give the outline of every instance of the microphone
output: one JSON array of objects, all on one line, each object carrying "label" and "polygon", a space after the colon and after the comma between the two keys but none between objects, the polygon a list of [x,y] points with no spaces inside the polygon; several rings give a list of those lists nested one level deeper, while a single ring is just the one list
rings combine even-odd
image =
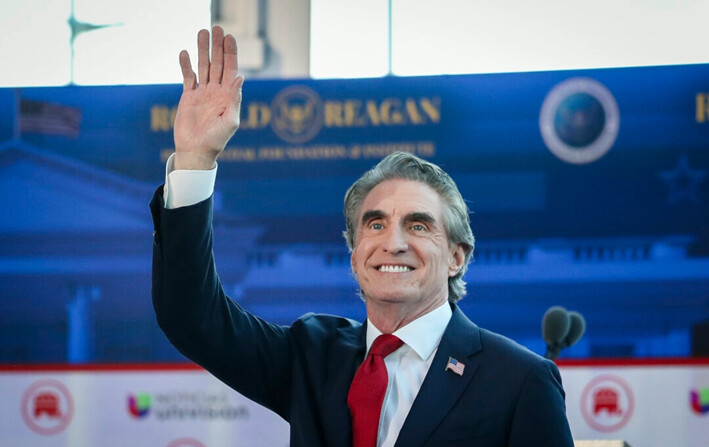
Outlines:
[{"label": "microphone", "polygon": [[573,345],[582,337],[585,332],[586,327],[586,323],[584,318],[579,312],[571,311],[568,313],[570,324],[568,332],[564,338],[562,342],[562,349]]},{"label": "microphone", "polygon": [[569,331],[571,323],[569,315],[566,309],[560,306],[553,306],[546,311],[542,320],[542,332],[543,338],[547,345],[545,358],[554,360],[559,355],[562,348],[562,344],[565,340]]}]

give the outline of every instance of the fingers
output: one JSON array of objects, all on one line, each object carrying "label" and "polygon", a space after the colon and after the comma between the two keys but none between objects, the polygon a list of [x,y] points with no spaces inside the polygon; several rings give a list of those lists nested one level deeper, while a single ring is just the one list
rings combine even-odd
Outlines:
[{"label": "fingers", "polygon": [[189,53],[184,50],[180,52],[179,61],[183,77],[183,91],[189,90],[193,90],[196,86],[197,80],[196,75],[192,69]]},{"label": "fingers", "polygon": [[[224,30],[218,26],[212,28],[211,63],[210,62],[210,32],[205,29],[198,31],[198,84],[206,86],[210,81],[220,84],[223,82],[229,84],[237,77],[238,68],[236,40],[232,35],[224,35]],[[191,67],[189,56],[184,50],[180,55],[180,63],[182,70],[184,82],[183,89],[195,88],[197,79]]]},{"label": "fingers", "polygon": [[227,83],[236,77],[238,71],[237,48],[235,37],[229,34],[224,39],[224,45],[223,49],[224,55],[224,65],[223,82]]},{"label": "fingers", "polygon": [[206,85],[209,81],[209,69],[210,65],[209,54],[209,30],[203,29],[198,32],[198,65],[199,85]]},{"label": "fingers", "polygon": [[211,81],[221,83],[224,61],[224,32],[222,28],[218,26],[214,26],[212,32],[212,51],[211,64],[209,76]]}]

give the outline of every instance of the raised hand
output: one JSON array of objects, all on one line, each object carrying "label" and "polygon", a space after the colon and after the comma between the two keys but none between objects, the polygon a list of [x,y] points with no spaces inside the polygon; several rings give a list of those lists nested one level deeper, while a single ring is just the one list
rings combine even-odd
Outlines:
[{"label": "raised hand", "polygon": [[188,52],[184,50],[180,53],[179,59],[183,77],[183,90],[176,115],[174,131],[174,139],[176,151],[174,169],[211,169],[219,155],[238,128],[241,102],[241,89],[244,79],[238,72],[237,51],[235,38],[231,35],[225,35],[221,27],[215,26],[212,30],[212,42],[211,63],[209,52],[209,31],[203,29],[198,32],[198,78],[192,68]]}]

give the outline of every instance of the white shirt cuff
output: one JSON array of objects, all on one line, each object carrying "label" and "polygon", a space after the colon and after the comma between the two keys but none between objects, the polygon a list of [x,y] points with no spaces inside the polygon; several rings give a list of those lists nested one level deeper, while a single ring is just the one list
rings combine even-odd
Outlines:
[{"label": "white shirt cuff", "polygon": [[169,158],[166,164],[166,177],[163,198],[166,209],[172,209],[196,204],[207,199],[213,194],[216,177],[217,166],[210,170],[174,170],[174,153]]}]

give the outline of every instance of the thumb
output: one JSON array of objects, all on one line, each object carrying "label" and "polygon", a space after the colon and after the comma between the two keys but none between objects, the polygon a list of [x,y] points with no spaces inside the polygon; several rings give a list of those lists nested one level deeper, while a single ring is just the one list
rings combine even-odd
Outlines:
[{"label": "thumb", "polygon": [[241,103],[242,97],[242,87],[245,79],[243,75],[240,75],[235,78],[230,87],[230,92],[235,105],[235,106],[239,107]]},{"label": "thumb", "polygon": [[228,121],[232,122],[237,129],[240,123],[240,108],[242,100],[242,88],[244,81],[243,75],[241,75],[236,77],[232,83],[229,88],[229,93],[231,97],[232,106],[228,108]]}]

